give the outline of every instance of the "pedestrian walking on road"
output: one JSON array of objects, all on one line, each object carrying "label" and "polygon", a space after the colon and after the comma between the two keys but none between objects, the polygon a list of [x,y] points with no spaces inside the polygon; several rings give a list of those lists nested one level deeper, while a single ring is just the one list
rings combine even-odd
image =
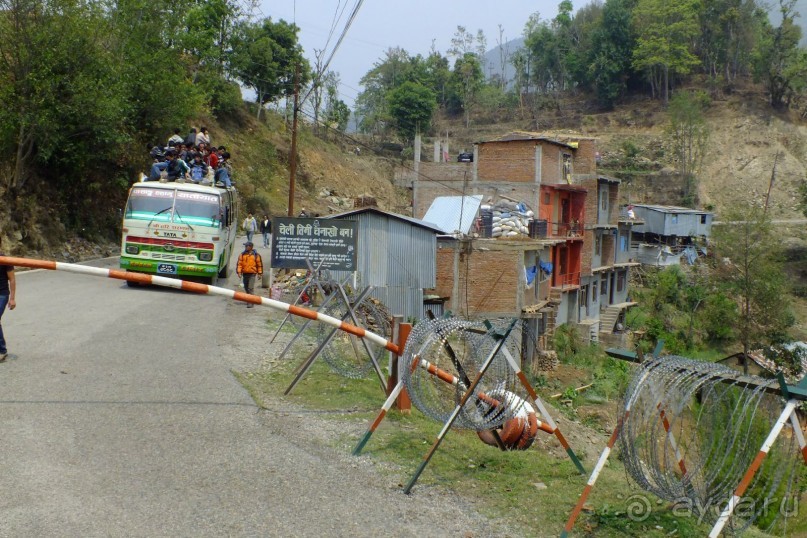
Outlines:
[{"label": "pedestrian walking on road", "polygon": [[263,219],[260,224],[260,230],[263,236],[263,247],[266,248],[270,247],[271,241],[272,225],[271,220],[268,215],[264,215]]},{"label": "pedestrian walking on road", "polygon": [[[239,278],[243,278],[244,289],[247,294],[253,294],[253,289],[256,275],[262,275],[263,271],[262,259],[259,253],[253,249],[253,243],[250,241],[244,242],[245,250],[239,255],[236,272]],[[246,307],[253,308],[254,304],[250,303]]]},{"label": "pedestrian walking on road", "polygon": [[253,235],[258,229],[258,224],[256,220],[250,212],[241,225],[246,232],[248,242],[252,242]]},{"label": "pedestrian walking on road", "polygon": [[[0,321],[7,305],[10,311],[16,308],[15,296],[16,292],[16,283],[14,271],[14,266],[0,265]],[[1,324],[0,325],[0,362],[5,361],[8,355],[8,351]],[[0,256],[4,256],[1,250]],[[0,247],[2,246],[1,239],[0,240]]]}]

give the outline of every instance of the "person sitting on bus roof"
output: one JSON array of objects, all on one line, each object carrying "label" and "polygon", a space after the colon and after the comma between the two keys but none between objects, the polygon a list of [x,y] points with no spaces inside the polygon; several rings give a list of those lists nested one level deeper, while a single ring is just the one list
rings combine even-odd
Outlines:
[{"label": "person sitting on bus roof", "polygon": [[178,129],[174,129],[174,133],[168,140],[168,144],[170,145],[172,141],[176,147],[184,142],[183,138],[180,134],[180,129],[176,128]]},{"label": "person sitting on bus roof", "polygon": [[196,136],[195,145],[199,146],[203,143],[209,145],[210,143],[210,139],[207,128],[202,126]]},{"label": "person sitting on bus roof", "polygon": [[228,188],[232,186],[231,177],[232,169],[229,160],[231,155],[225,151],[221,155],[221,160],[214,174],[214,183],[217,185],[222,185]]},{"label": "person sitting on bus roof", "polygon": [[178,179],[187,179],[190,171],[189,167],[185,161],[179,158],[175,150],[170,150],[166,153],[167,161],[166,170],[168,182],[176,181]]},{"label": "person sitting on bus roof", "polygon": [[201,153],[194,153],[193,160],[190,165],[190,176],[191,180],[195,183],[199,183],[203,181],[206,177],[208,173],[208,166],[203,162]]},{"label": "person sitting on bus roof", "polygon": [[219,157],[216,148],[211,147],[203,157],[205,163],[209,166],[211,170],[215,170],[218,166],[219,162]]},{"label": "person sitting on bus roof", "polygon": [[155,162],[152,167],[147,181],[157,181],[161,179],[161,172],[166,171],[168,181],[174,181],[180,177],[185,178],[190,170],[187,164],[182,160],[178,158],[176,150],[169,148],[165,153],[166,161],[160,162]]}]

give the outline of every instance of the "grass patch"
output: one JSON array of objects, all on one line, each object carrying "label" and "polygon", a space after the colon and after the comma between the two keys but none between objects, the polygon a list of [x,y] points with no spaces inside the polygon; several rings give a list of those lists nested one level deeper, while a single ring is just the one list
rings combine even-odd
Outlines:
[{"label": "grass patch", "polygon": [[[545,445],[548,438],[542,435],[530,451],[504,453],[479,441],[475,432],[451,430],[417,483],[413,495],[427,487],[444,488],[458,493],[473,502],[480,512],[491,518],[501,518],[526,535],[558,537],[584,486],[588,476],[581,476],[568,458],[550,454]],[[672,510],[652,496],[647,496],[653,513],[644,521],[634,521],[626,516],[630,495],[643,493],[628,484],[622,464],[613,456],[605,468],[572,535],[577,536],[640,536],[647,537],[704,535],[708,530],[694,519],[676,516]],[[309,409],[334,412],[321,420],[370,422],[385,399],[375,375],[361,380],[345,379],[330,371],[324,362],[318,361],[287,399],[291,402]],[[434,441],[442,426],[414,409],[409,416],[392,411],[365,447],[364,455],[387,463],[403,485],[407,482]],[[277,398],[291,381],[294,368],[307,352],[307,346],[298,346],[303,350],[269,372],[252,372],[236,375],[259,405],[265,405],[269,397]],[[577,367],[587,367],[598,388],[590,394],[612,394],[628,375],[618,366],[593,354],[575,359]],[[546,379],[537,383],[545,401],[556,403],[548,397],[555,390]],[[335,439],[334,443],[356,445],[359,435],[347,434],[341,439]],[[590,472],[597,454],[590,454],[586,466]],[[587,395],[578,397],[581,402],[591,400]],[[578,453],[586,452],[584,447],[575,448]],[[565,429],[575,428],[566,420]]]}]

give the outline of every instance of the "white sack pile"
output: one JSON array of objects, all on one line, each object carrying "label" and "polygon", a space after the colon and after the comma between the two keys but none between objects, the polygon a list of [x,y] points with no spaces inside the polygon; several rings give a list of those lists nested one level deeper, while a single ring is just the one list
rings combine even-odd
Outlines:
[{"label": "white sack pile", "polygon": [[492,207],[493,220],[492,237],[517,238],[518,236],[525,238],[529,237],[529,222],[534,218],[534,212],[527,207],[523,202],[519,203],[507,201],[500,201]]}]

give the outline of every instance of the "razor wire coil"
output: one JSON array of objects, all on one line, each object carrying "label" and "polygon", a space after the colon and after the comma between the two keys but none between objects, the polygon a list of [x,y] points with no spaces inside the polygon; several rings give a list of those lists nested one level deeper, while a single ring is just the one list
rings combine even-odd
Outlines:
[{"label": "razor wire coil", "polygon": [[[424,414],[438,421],[446,422],[478,375],[484,362],[493,351],[497,343],[497,336],[510,320],[493,322],[490,328],[482,322],[450,318],[421,321],[412,329],[401,362],[401,377],[413,403]],[[510,419],[533,411],[524,389],[507,359],[507,353],[516,362],[520,361],[522,332],[519,324],[510,334],[504,346],[494,357],[489,367],[454,423],[455,427],[481,431],[499,428]],[[442,377],[428,371],[430,367],[443,373]],[[453,379],[453,383],[446,380],[446,373]]]},{"label": "razor wire coil", "polygon": [[[624,401],[626,414],[619,438],[624,464],[629,475],[641,488],[678,505],[683,505],[698,517],[714,522],[748,469],[757,456],[766,438],[782,412],[784,404],[776,381],[742,374],[718,364],[699,362],[676,356],[664,356],[644,363],[631,382]],[[771,448],[730,521],[727,530],[738,534],[753,524],[772,530],[784,511],[777,508],[794,499],[797,471],[802,461],[796,437],[790,429],[790,435],[781,435]]]}]

